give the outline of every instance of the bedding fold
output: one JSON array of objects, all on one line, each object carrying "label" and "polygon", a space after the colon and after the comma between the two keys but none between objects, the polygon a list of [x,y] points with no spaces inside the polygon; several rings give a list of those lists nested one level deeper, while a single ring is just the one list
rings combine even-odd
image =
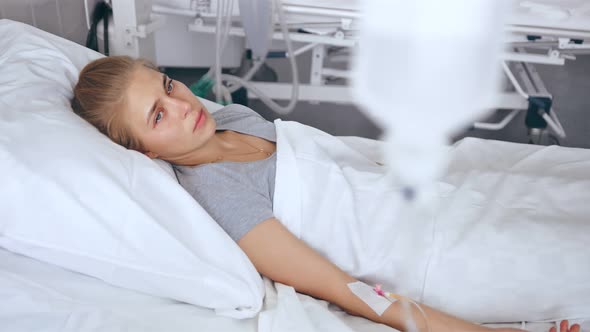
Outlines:
[{"label": "bedding fold", "polygon": [[387,176],[387,166],[381,166],[368,156],[379,156],[380,143],[375,143],[370,153],[358,151],[351,143],[304,124],[275,120],[278,150],[274,210],[276,217],[294,234],[352,276],[370,284],[383,283],[383,288],[411,297],[446,312],[477,322],[537,321],[590,316],[590,263],[590,249],[590,150],[556,147],[544,147],[469,138],[462,140],[450,149],[451,163],[444,177],[435,184],[435,194],[428,208],[410,204],[402,200],[399,186]]}]

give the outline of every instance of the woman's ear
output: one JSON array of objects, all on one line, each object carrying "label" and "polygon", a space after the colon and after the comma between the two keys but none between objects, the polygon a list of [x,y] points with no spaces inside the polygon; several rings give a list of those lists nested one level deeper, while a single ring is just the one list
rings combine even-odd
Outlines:
[{"label": "woman's ear", "polygon": [[152,159],[154,159],[158,158],[158,155],[156,153],[149,151],[143,153],[145,154],[145,155]]}]

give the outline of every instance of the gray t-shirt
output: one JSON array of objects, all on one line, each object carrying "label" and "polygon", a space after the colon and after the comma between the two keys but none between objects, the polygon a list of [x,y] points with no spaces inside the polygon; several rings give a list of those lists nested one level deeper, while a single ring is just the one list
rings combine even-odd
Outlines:
[{"label": "gray t-shirt", "polygon": [[[249,162],[235,162],[229,161],[191,166],[174,166],[177,177],[180,183],[211,216],[236,242],[257,224],[274,216],[272,203],[274,194],[276,167],[276,152],[266,159]],[[254,111],[244,106],[235,104],[225,107],[211,114],[217,123],[217,130],[230,130],[259,137],[276,142],[276,132],[274,123],[268,121]]]}]

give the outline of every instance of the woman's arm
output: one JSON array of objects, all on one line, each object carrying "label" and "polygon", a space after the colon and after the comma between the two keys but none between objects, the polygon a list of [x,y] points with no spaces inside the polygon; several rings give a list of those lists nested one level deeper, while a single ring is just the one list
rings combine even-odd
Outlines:
[{"label": "woman's arm", "polygon": [[[401,331],[407,331],[404,318],[406,311],[402,306],[399,301],[389,306],[382,316],[377,315],[372,309],[349,290],[347,284],[356,280],[327,260],[294,236],[275,218],[264,221],[256,226],[238,241],[239,246],[243,249],[258,271],[265,276],[275,281],[294,287],[296,291],[334,303],[353,315],[361,316],[376,322],[385,324]],[[421,305],[428,318],[428,323],[432,332],[488,331],[489,329],[443,313],[434,309]],[[412,313],[419,331],[427,331],[426,324],[421,314],[415,306],[411,306]]]}]

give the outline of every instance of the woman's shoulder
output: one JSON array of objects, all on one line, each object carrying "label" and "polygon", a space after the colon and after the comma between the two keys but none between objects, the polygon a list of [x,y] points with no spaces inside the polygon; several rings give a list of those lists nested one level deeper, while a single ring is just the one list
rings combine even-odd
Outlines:
[{"label": "woman's shoulder", "polygon": [[222,130],[232,130],[266,139],[271,141],[276,142],[276,130],[273,122],[269,121],[253,110],[245,106],[236,104],[231,104],[213,113],[213,116],[217,125],[217,129]]},{"label": "woman's shoulder", "polygon": [[218,121],[229,120],[237,120],[245,118],[251,118],[268,122],[265,118],[253,110],[243,105],[237,104],[230,104],[214,112],[212,112],[212,116]]}]

